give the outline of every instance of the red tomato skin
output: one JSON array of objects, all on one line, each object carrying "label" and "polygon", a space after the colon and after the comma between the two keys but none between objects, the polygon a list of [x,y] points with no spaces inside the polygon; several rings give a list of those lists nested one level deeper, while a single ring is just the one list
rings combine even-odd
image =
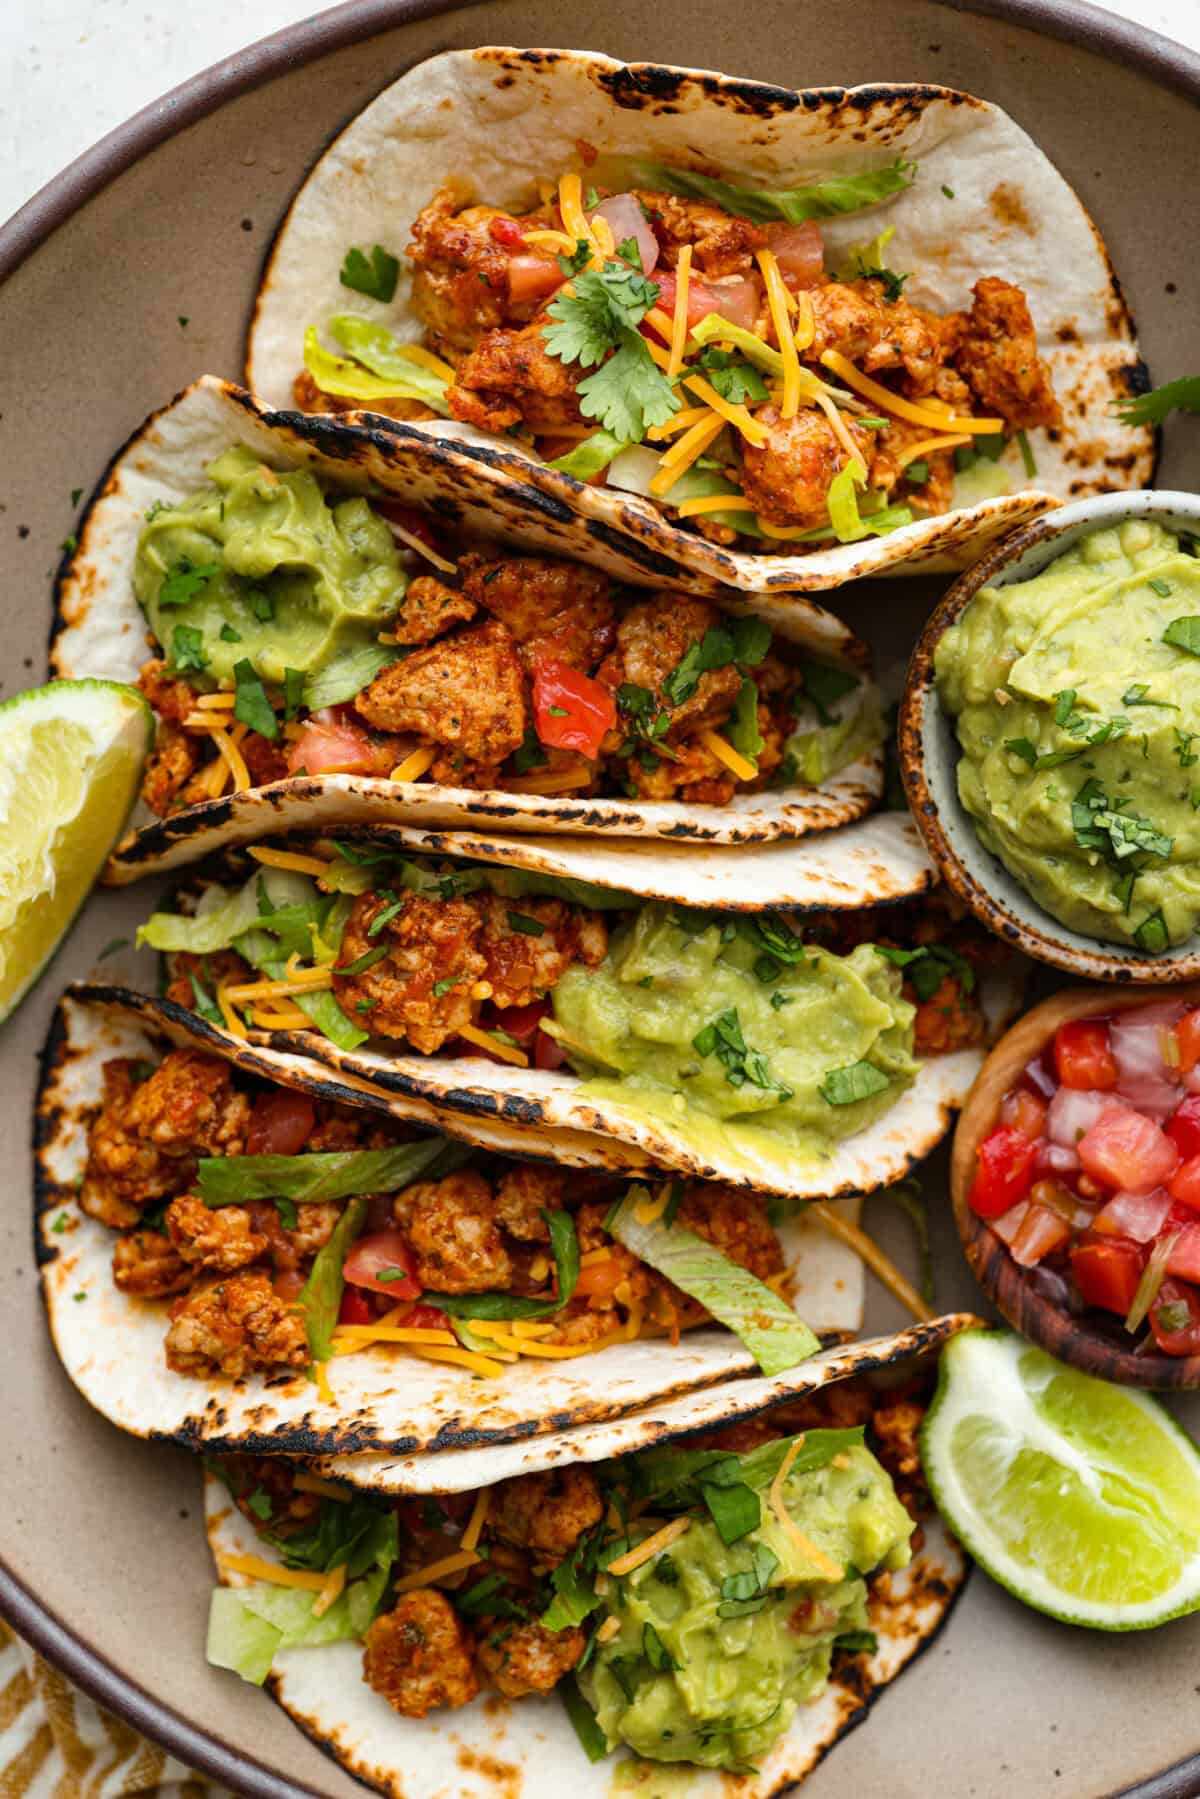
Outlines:
[{"label": "red tomato skin", "polygon": [[970,1194],[970,1206],[981,1218],[999,1217],[1026,1196],[1032,1183],[1036,1150],[1036,1144],[1017,1129],[1002,1125],[993,1130],[980,1146],[978,1154],[979,1163]]},{"label": "red tomato skin", "polygon": [[246,1143],[246,1155],[294,1155],[299,1153],[307,1142],[315,1126],[315,1108],[312,1100],[307,1094],[281,1089],[257,1097],[254,1102]]},{"label": "red tomato skin", "polygon": [[339,1303],[338,1322],[344,1325],[362,1325],[372,1323],[375,1315],[372,1307],[364,1293],[351,1286],[345,1286]]},{"label": "red tomato skin", "polygon": [[1081,1138],[1076,1146],[1081,1165],[1087,1174],[1113,1190],[1140,1193],[1169,1182],[1178,1165],[1179,1157],[1175,1146],[1154,1121],[1125,1104],[1113,1103]]},{"label": "red tomato skin", "polygon": [[1180,1068],[1182,1073],[1188,1073],[1200,1063],[1200,1007],[1185,1015],[1175,1028],[1180,1055]]},{"label": "red tomato skin", "polygon": [[546,746],[577,752],[592,760],[598,757],[603,737],[616,725],[616,704],[611,690],[590,677],[554,658],[545,658],[536,665],[533,687],[534,718],[537,737]]},{"label": "red tomato skin", "polygon": [[824,268],[824,249],[820,225],[814,219],[797,226],[783,222],[767,225],[766,230],[768,248],[772,251],[787,285],[792,288],[813,286],[822,280]]},{"label": "red tomato skin", "polygon": [[1035,1141],[1044,1134],[1048,1105],[1028,1088],[1021,1087],[1008,1093],[1001,1104],[1000,1122]]},{"label": "red tomato skin", "polygon": [[1167,1274],[1192,1282],[1200,1282],[1200,1223],[1190,1223],[1181,1228],[1167,1264]]},{"label": "red tomato skin", "polygon": [[525,247],[525,238],[522,229],[516,220],[498,214],[489,221],[489,234],[494,241],[508,248]]},{"label": "red tomato skin", "polygon": [[1168,1189],[1173,1199],[1195,1211],[1200,1211],[1200,1156],[1193,1156],[1183,1163],[1168,1183]]},{"label": "red tomato skin", "polygon": [[[1163,1282],[1158,1296],[1150,1309],[1148,1319],[1157,1347],[1166,1354],[1181,1356],[1200,1353],[1200,1292],[1192,1285],[1169,1278]],[[1165,1305],[1185,1305],[1189,1314],[1189,1323],[1177,1331],[1164,1330],[1159,1321],[1161,1310]]]},{"label": "red tomato skin", "polygon": [[1188,1094],[1165,1124],[1164,1130],[1175,1144],[1180,1154],[1185,1160],[1200,1155],[1200,1095]]},{"label": "red tomato skin", "polygon": [[370,502],[372,509],[388,520],[400,526],[411,535],[416,537],[429,548],[436,550],[440,548],[437,535],[428,517],[417,509],[392,498],[374,497]]},{"label": "red tomato skin", "polygon": [[1084,1234],[1070,1249],[1070,1261],[1073,1274],[1085,1304],[1126,1316],[1132,1304],[1142,1272],[1142,1257],[1137,1245],[1127,1240],[1112,1238],[1096,1239]]},{"label": "red tomato skin", "polygon": [[290,745],[286,756],[289,773],[306,772],[311,775],[326,773],[370,773],[374,765],[374,757],[366,730],[342,716],[331,707],[312,714],[303,724],[300,736]]},{"label": "red tomato skin", "polygon": [[[395,1302],[419,1298],[421,1289],[415,1278],[415,1259],[402,1233],[395,1229],[388,1229],[358,1239],[347,1256],[343,1271],[345,1281],[381,1294]],[[386,1281],[378,1278],[379,1273],[402,1269],[402,1277]]]},{"label": "red tomato skin", "polygon": [[1103,1020],[1077,1019],[1067,1021],[1058,1028],[1054,1038],[1053,1053],[1056,1072],[1061,1085],[1078,1090],[1108,1091],[1116,1087],[1119,1071],[1109,1046],[1108,1029]]},{"label": "red tomato skin", "polygon": [[534,1063],[537,1068],[545,1070],[554,1070],[563,1066],[567,1059],[567,1053],[564,1047],[544,1030],[539,1029],[534,1040]]},{"label": "red tomato skin", "polygon": [[401,1321],[405,1328],[435,1329],[449,1329],[447,1314],[440,1309],[431,1305],[415,1304],[410,1308]]},{"label": "red tomato skin", "polygon": [[551,1008],[549,1000],[538,1000],[522,1007],[498,1008],[490,1006],[484,1028],[489,1029],[497,1025],[511,1035],[521,1048],[528,1050],[540,1026],[542,1019],[548,1016]]},{"label": "red tomato skin", "polygon": [[[748,277],[721,284],[690,278],[688,286],[687,323],[692,330],[711,313],[716,312],[730,323],[753,330],[757,317],[761,287],[757,277]],[[676,277],[671,271],[656,270],[654,278],[661,290],[657,308],[669,317],[673,316],[676,296]]]}]

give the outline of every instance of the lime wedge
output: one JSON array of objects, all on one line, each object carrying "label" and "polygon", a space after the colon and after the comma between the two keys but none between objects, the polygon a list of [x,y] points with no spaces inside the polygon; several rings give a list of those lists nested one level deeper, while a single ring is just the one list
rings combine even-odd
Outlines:
[{"label": "lime wedge", "polygon": [[153,730],[152,714],[136,689],[103,681],[58,682],[14,697],[0,706],[0,1020],[7,1016],[33,984],[59,944],[113,847],[136,797]]},{"label": "lime wedge", "polygon": [[1070,1623],[1108,1630],[1144,1629],[1200,1607],[1200,1452],[1155,1399],[1143,1392],[1116,1386],[1064,1366],[1008,1331],[972,1331],[951,1339],[942,1353],[938,1390],[923,1427],[922,1450],[926,1477],[942,1515],[985,1570],[1026,1604]]}]

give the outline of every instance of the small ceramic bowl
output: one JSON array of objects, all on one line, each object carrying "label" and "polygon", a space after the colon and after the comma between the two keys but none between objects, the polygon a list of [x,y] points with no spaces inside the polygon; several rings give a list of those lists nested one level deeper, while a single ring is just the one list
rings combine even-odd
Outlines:
[{"label": "small ceramic bowl", "polygon": [[[1067,1307],[1067,1282],[1051,1267],[1018,1265],[1001,1239],[968,1205],[980,1144],[996,1124],[1003,1095],[1018,1083],[1022,1069],[1045,1049],[1063,1022],[1123,1010],[1150,1003],[1146,992],[1115,992],[1111,987],[1075,986],[1066,988],[1035,1007],[1004,1035],[986,1059],[955,1130],[951,1163],[951,1194],[956,1224],[971,1270],[988,1296],[1013,1327],[1057,1359],[1091,1374],[1122,1384],[1162,1390],[1200,1389],[1200,1355],[1177,1358],[1152,1349],[1135,1351],[1119,1317],[1096,1309],[1074,1313]],[[1200,984],[1181,985],[1173,996],[1192,1006],[1200,1004]]]},{"label": "small ceramic bowl", "polygon": [[1106,495],[1066,505],[1006,538],[953,584],[929,618],[912,654],[898,718],[900,762],[908,800],[930,854],[948,885],[963,899],[985,926],[1034,958],[1093,980],[1145,984],[1169,984],[1200,977],[1200,934],[1156,956],[1080,934],[1047,913],[980,842],[973,822],[959,800],[956,779],[960,749],[953,721],[941,708],[934,685],[934,652],[943,632],[957,621],[975,594],[986,586],[1004,586],[1035,575],[1087,533],[1134,519],[1149,519],[1172,529],[1200,533],[1200,495],[1148,491]]}]

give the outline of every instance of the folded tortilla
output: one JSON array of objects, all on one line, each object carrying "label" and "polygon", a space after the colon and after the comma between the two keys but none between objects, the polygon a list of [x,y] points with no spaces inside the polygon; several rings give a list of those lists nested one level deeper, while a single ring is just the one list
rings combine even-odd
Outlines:
[{"label": "folded tortilla", "polygon": [[[362,1680],[362,1650],[357,1640],[277,1652],[266,1686],[291,1718],[354,1775],[395,1799],[428,1799],[450,1791],[469,1799],[495,1799],[494,1770],[505,1767],[505,1790],[518,1799],[557,1799],[565,1778],[585,1799],[607,1799],[613,1791],[687,1792],[689,1799],[716,1799],[730,1790],[729,1775],[695,1766],[640,1763],[625,1750],[595,1765],[586,1761],[558,1695],[507,1700],[484,1693],[467,1707],[414,1720],[401,1717]],[[909,1568],[872,1583],[867,1611],[877,1647],[834,1672],[822,1695],[798,1708],[788,1731],[735,1786],[744,1799],[770,1799],[803,1778],[941,1628],[961,1591],[969,1567],[963,1552],[936,1515],[925,1520]],[[206,1532],[222,1585],[237,1588],[250,1578],[221,1565],[230,1554],[274,1558],[216,1476],[205,1475]],[[461,1491],[441,1484],[445,1463],[470,1459],[474,1472],[464,1487],[488,1484],[531,1469],[529,1450],[513,1449],[423,1459],[430,1484],[408,1491]],[[857,1369],[900,1364],[974,1321],[954,1316],[863,1346]],[[581,1433],[575,1460],[589,1463],[626,1451],[615,1443],[616,1428]],[[825,1363],[806,1391],[857,1371],[851,1350]],[[732,1387],[718,1387],[706,1424],[717,1425],[762,1408],[721,1407]],[[630,1449],[680,1434],[677,1403],[664,1409],[656,1437],[633,1438]],[[343,1458],[336,1469],[341,1478],[353,1478],[354,1458]]]},{"label": "folded tortilla", "polygon": [[[1151,484],[1154,432],[1118,423],[1110,405],[1147,385],[1129,315],[1099,232],[1079,198],[1028,134],[995,105],[943,87],[902,83],[797,91],[690,69],[618,62],[593,52],[486,47],[447,52],[413,67],[369,104],[330,145],[302,184],[275,239],[247,341],[246,383],[273,405],[287,406],[302,362],[305,329],[354,313],[409,341],[420,338],[404,244],[408,227],[440,187],[449,185],[479,203],[520,208],[536,197],[536,183],[578,162],[580,140],[606,155],[641,158],[720,175],[751,188],[786,188],[804,179],[874,170],[900,157],[920,164],[914,184],[870,210],[820,222],[833,259],[890,226],[890,266],[910,272],[905,297],[941,313],[962,307],[980,275],[1000,275],[1023,288],[1064,415],[1061,430],[1030,434],[1037,475],[1026,475],[1015,444],[1004,455],[1010,492],[918,521],[881,537],[795,555],[729,550],[677,525],[646,499],[610,488],[588,486],[524,454],[513,441],[442,420],[388,426],[403,443],[420,433],[528,482],[543,498],[571,509],[581,541],[600,526],[689,572],[746,591],[827,589],[871,573],[963,568],[1012,527],[1069,498]],[[386,304],[340,285],[339,272],[349,247],[378,244],[396,253],[402,267],[394,298]]]},{"label": "folded tortilla", "polygon": [[[370,1098],[307,1067],[279,1067],[282,1060],[238,1045],[170,1006],[103,988],[78,988],[61,1001],[51,1030],[37,1105],[35,1238],[48,1314],[58,1353],[70,1377],[93,1406],[124,1430],[193,1447],[329,1456],[369,1452],[393,1457],[502,1444],[620,1416],[666,1398],[747,1375],[756,1365],[734,1334],[713,1326],[685,1332],[677,1344],[649,1336],[570,1360],[520,1360],[495,1380],[384,1347],[327,1364],[332,1404],[306,1376],[232,1381],[178,1374],[166,1366],[163,1338],[169,1302],[134,1299],[114,1286],[111,1269],[114,1233],[78,1208],[78,1182],[86,1162],[88,1119],[101,1098],[103,1065],[114,1057],[150,1057],[166,1045],[189,1046],[223,1056],[246,1071],[319,1096],[364,1105]],[[800,1217],[777,1227],[788,1265],[797,1271],[794,1308],[819,1334],[852,1335],[862,1327],[864,1271],[859,1257],[815,1222]],[[500,1133],[488,1145],[522,1157],[578,1163],[583,1158],[545,1132]],[[603,1161],[601,1140],[586,1161]]]},{"label": "folded tortilla", "polygon": [[[117,454],[84,512],[76,545],[58,577],[51,669],[58,678],[98,677],[133,682],[147,657],[146,622],[132,590],[137,545],[147,509],[157,500],[176,503],[204,487],[206,466],[233,443],[243,443],[274,468],[309,468],[342,492],[380,492],[433,512],[439,524],[541,553],[583,559],[641,587],[669,585],[718,598],[726,610],[761,615],[775,632],[820,659],[866,672],[867,648],[846,625],[812,601],[757,596],[751,602],[715,583],[693,579],[672,560],[613,533],[602,522],[582,532],[563,501],[549,501],[527,483],[528,463],[497,467],[462,448],[417,434],[399,438],[376,419],[346,422],[272,412],[242,389],[206,375],[149,419]],[[443,829],[494,824],[514,832],[592,833],[716,843],[759,842],[779,837],[800,838],[850,823],[874,808],[882,793],[882,755],[874,751],[811,788],[796,786],[736,795],[728,806],[450,788],[427,781],[399,782],[348,775],[295,777],[200,804],[135,830],[118,848],[113,878],[128,879],[159,861],[170,865],[200,854],[215,837],[240,842],[279,828],[301,829],[368,818]]]}]

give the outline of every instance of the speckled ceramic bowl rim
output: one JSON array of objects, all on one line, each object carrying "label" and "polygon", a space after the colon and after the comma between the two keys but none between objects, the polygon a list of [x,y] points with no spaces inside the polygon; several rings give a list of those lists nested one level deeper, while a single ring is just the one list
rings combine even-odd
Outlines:
[{"label": "speckled ceramic bowl rim", "polygon": [[[118,126],[56,176],[0,228],[0,281],[6,279],[96,194],[160,144],[240,96],[296,68],[410,22],[459,10],[457,0],[349,0],[344,4],[274,34],[200,72]],[[0,1613],[34,1646],[98,1702],[159,1742],[180,1760],[252,1799],[323,1799],[314,1788],[284,1778],[166,1706],[117,1668],[96,1646],[79,1636],[11,1571],[0,1556]],[[1200,55],[1160,35],[1081,0],[935,0],[949,10],[985,15],[1089,50],[1200,104]],[[1109,1799],[1194,1799],[1200,1791],[1199,1752],[1115,1794]]]},{"label": "speckled ceramic bowl rim", "polygon": [[1066,505],[1005,538],[951,586],[929,618],[913,652],[898,715],[900,765],[908,800],[930,855],[946,881],[988,929],[1035,959],[1093,981],[1155,987],[1200,978],[1200,932],[1176,948],[1156,956],[1106,943],[1067,929],[1042,908],[983,845],[958,795],[956,773],[960,754],[953,723],[937,702],[933,659],[940,639],[982,588],[1031,577],[1088,533],[1133,519],[1151,519],[1173,528],[1200,533],[1200,495],[1159,490],[1104,495]]}]

